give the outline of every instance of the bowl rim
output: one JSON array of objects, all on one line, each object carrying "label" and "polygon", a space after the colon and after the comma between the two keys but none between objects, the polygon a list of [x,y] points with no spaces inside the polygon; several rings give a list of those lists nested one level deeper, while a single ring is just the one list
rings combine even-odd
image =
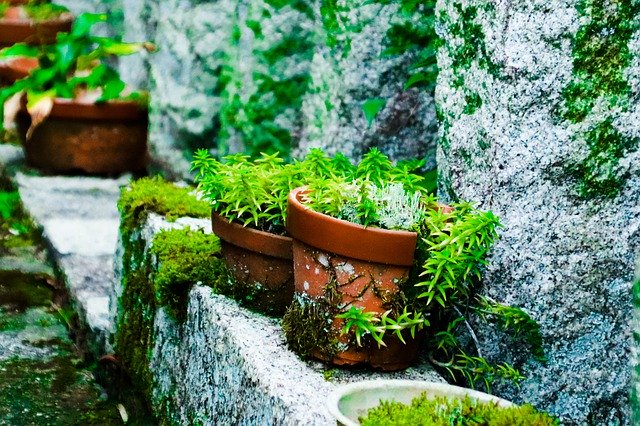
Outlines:
[{"label": "bowl rim", "polygon": [[399,379],[379,379],[354,382],[337,386],[331,393],[327,400],[327,407],[331,415],[341,424],[348,426],[358,426],[361,424],[352,420],[341,412],[339,404],[341,399],[345,396],[351,394],[363,389],[370,390],[394,388],[418,388],[422,391],[435,390],[452,393],[454,397],[465,395],[478,400],[488,402],[497,402],[499,406],[506,407],[513,406],[513,402],[486,393],[475,390],[453,385],[443,382],[439,382]]}]

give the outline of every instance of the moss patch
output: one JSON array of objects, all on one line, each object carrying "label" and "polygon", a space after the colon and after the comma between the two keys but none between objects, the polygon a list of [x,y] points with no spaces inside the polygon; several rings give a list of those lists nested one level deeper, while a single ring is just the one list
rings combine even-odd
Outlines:
[{"label": "moss patch", "polygon": [[522,425],[551,426],[560,424],[557,420],[544,413],[540,413],[530,405],[517,406],[506,408],[498,408],[492,403],[481,403],[468,397],[464,399],[450,399],[443,397],[431,398],[424,395],[414,399],[410,406],[392,401],[384,401],[376,408],[369,410],[366,416],[361,416],[359,420],[363,426],[422,425],[439,426],[462,425],[482,425],[503,426]]},{"label": "moss patch", "polygon": [[28,275],[18,271],[0,271],[0,305],[4,306],[17,311],[23,311],[29,307],[36,306],[50,306],[53,301],[54,295],[54,289],[48,284],[47,277],[39,275]]},{"label": "moss patch", "polygon": [[151,253],[157,256],[158,268],[152,275],[156,302],[161,306],[166,306],[176,318],[181,319],[185,317],[188,292],[193,284],[198,283],[216,288],[221,275],[222,263],[219,257],[220,249],[220,242],[217,236],[187,228],[183,229],[162,231],[154,237]]},{"label": "moss patch", "polygon": [[572,80],[563,91],[563,104],[559,111],[559,117],[574,123],[581,123],[589,116],[597,103],[604,106],[605,113],[598,112],[599,122],[580,132],[576,137],[588,145],[589,154],[580,162],[568,164],[565,169],[566,173],[577,181],[577,193],[584,198],[591,198],[596,196],[615,197],[629,175],[619,169],[619,161],[624,155],[637,149],[640,139],[626,136],[615,128],[612,116],[620,111],[627,112],[631,101],[631,90],[624,74],[631,62],[631,55],[628,45],[638,26],[636,17],[640,14],[640,3],[621,0],[581,0],[578,5],[579,16],[588,22],[580,27],[575,37],[573,48],[573,73]]},{"label": "moss patch", "polygon": [[319,301],[312,300],[299,295],[295,295],[292,303],[286,312],[282,320],[282,326],[287,342],[291,349],[302,357],[308,357],[315,353],[326,359],[333,359],[339,350],[338,332],[334,330],[332,323],[336,313],[328,306]]},{"label": "moss patch", "polygon": [[122,309],[119,319],[115,342],[116,351],[127,373],[132,377],[136,387],[144,396],[151,397],[153,377],[149,369],[154,340],[153,331],[153,322],[156,310],[154,290],[145,271],[139,269],[128,273],[123,281],[124,291],[120,301]]},{"label": "moss patch", "polygon": [[198,200],[193,193],[193,188],[186,188],[178,187],[171,183],[163,180],[159,177],[146,177],[131,183],[129,187],[124,189],[118,202],[118,208],[121,214],[122,221],[121,228],[125,231],[129,231],[145,221],[150,211],[164,216],[170,221],[183,217],[205,218],[210,216],[211,212],[210,206],[206,201]]},{"label": "moss patch", "polygon": [[155,339],[153,324],[158,307],[166,304],[171,312],[178,312],[184,304],[184,298],[188,291],[188,284],[201,281],[206,274],[204,265],[196,255],[204,251],[209,257],[220,249],[217,237],[187,230],[169,231],[160,234],[154,242],[153,254],[158,257],[159,269],[153,270],[145,250],[145,243],[135,232],[144,222],[151,211],[164,216],[170,221],[182,217],[209,217],[211,210],[209,203],[197,200],[190,188],[181,188],[157,178],[144,178],[132,183],[130,188],[123,190],[118,206],[121,213],[121,231],[124,243],[122,287],[123,291],[120,301],[120,312],[115,340],[115,347],[123,368],[139,392],[147,398],[151,398],[154,380],[149,368]]},{"label": "moss patch", "polygon": [[70,357],[59,357],[46,361],[16,359],[0,362],[0,402],[0,419],[8,424],[19,425],[35,424],[86,425],[121,425],[122,421],[114,404],[100,399],[100,392],[95,386],[90,372],[76,369],[77,359]]}]

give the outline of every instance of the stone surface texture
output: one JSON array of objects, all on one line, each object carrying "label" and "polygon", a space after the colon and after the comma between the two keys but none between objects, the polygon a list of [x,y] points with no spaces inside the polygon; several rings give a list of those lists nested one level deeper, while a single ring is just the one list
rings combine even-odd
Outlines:
[{"label": "stone surface texture", "polygon": [[[335,425],[325,406],[327,396],[336,384],[366,379],[396,378],[443,381],[426,362],[405,371],[385,374],[362,370],[331,370],[332,379],[328,382],[323,376],[326,367],[316,362],[304,362],[287,348],[278,320],[260,315],[239,306],[235,301],[223,296],[214,294],[212,288],[196,285],[189,292],[187,316],[183,322],[176,321],[162,306],[153,312],[152,349],[149,358],[148,368],[152,376],[150,396],[154,410],[162,420],[175,424],[226,424]],[[142,228],[132,232],[128,247],[137,247],[147,252],[151,246],[154,235],[163,229],[187,226],[208,230],[211,223],[207,220],[181,220],[171,223],[152,213]],[[147,254],[130,252],[131,256],[153,267],[155,259]],[[123,315],[117,304],[113,304],[113,315]],[[122,289],[118,289],[113,299],[121,297]],[[131,332],[119,328],[118,333]],[[118,253],[126,253],[121,246]]]},{"label": "stone surface texture", "polygon": [[[130,180],[126,175],[118,179],[107,179],[83,177],[41,177],[18,173],[14,178],[26,210],[42,228],[43,235],[49,246],[54,262],[62,275],[86,332],[86,343],[93,356],[99,356],[112,351],[110,337],[114,329],[109,311],[109,296],[115,284],[113,256],[116,249],[119,215],[116,206],[121,187]],[[10,159],[10,150],[2,154]]]},{"label": "stone surface texture", "polygon": [[513,361],[527,376],[519,388],[505,387],[495,389],[500,396],[519,402],[525,401],[559,416],[567,424],[617,425],[630,423],[628,393],[630,382],[629,353],[630,343],[631,288],[635,259],[640,248],[640,154],[637,149],[640,136],[640,38],[637,1],[612,2],[584,0],[510,2],[439,0],[437,10],[437,30],[445,43],[438,56],[440,72],[435,98],[443,118],[438,156],[440,193],[444,198],[472,200],[500,215],[504,228],[489,260],[483,291],[499,301],[525,308],[541,325],[548,361],[546,365],[511,351],[513,347],[499,336],[478,333],[485,356]]},{"label": "stone surface texture", "polygon": [[[119,66],[123,79],[133,87],[149,89],[151,102],[149,143],[154,166],[172,178],[188,178],[191,153],[202,146],[220,153],[279,151],[285,155],[303,156],[310,147],[322,147],[332,153],[342,151],[356,161],[371,147],[377,147],[394,159],[427,158],[428,167],[434,168],[436,123],[432,89],[403,89],[410,75],[410,68],[417,60],[415,52],[409,51],[388,55],[384,53],[389,45],[387,33],[394,25],[414,18],[401,15],[398,4],[361,4],[349,1],[291,0],[278,2],[247,0],[85,0],[62,2],[74,12],[111,10],[112,33],[122,35],[125,41],[150,40],[158,46],[157,52],[120,58]],[[361,108],[367,99],[383,98],[387,102],[370,127]]]},{"label": "stone surface texture", "polygon": [[[387,4],[372,2],[363,5],[346,0],[338,0],[335,4],[333,13],[320,9],[316,11],[318,21],[325,23],[323,30],[323,41],[316,46],[312,59],[310,89],[303,97],[304,124],[300,143],[295,152],[301,156],[311,147],[320,147],[331,153],[342,152],[354,159],[358,159],[372,147],[376,147],[394,159],[427,158],[429,168],[434,168],[436,124],[435,109],[432,92],[426,89],[403,89],[410,76],[410,68],[417,60],[414,51],[390,54],[384,53],[390,44],[388,32],[394,25],[400,25],[407,21],[415,20],[415,16],[403,16],[399,2]],[[385,104],[370,127],[363,112],[363,104],[370,99],[385,99]]]}]

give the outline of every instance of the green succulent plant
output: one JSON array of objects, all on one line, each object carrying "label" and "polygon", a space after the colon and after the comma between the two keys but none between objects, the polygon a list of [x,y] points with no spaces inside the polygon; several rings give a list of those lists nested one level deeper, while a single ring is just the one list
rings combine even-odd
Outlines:
[{"label": "green succulent plant", "polygon": [[312,149],[306,157],[301,160],[287,163],[277,154],[262,154],[253,161],[248,155],[238,154],[223,157],[221,161],[216,159],[206,150],[200,150],[195,153],[192,168],[196,173],[196,180],[204,198],[211,203],[213,210],[229,220],[272,233],[284,234],[288,193],[293,189],[304,185],[313,179],[328,181],[339,179],[353,171],[347,158],[341,155],[332,158],[328,157],[322,150]]}]

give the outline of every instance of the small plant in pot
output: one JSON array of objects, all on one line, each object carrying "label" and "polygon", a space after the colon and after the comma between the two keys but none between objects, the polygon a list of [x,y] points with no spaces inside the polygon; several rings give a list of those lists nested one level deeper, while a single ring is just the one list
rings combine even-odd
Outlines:
[{"label": "small plant in pot", "polygon": [[214,158],[205,150],[198,151],[194,156],[193,164],[199,189],[212,206],[212,229],[221,239],[223,258],[233,281],[228,293],[248,307],[267,314],[281,315],[290,303],[293,295],[293,282],[291,238],[286,235],[285,222],[288,193],[294,188],[305,183],[310,176],[322,176],[328,179],[343,172],[341,164],[349,163],[340,156],[330,159],[321,150],[313,149],[303,160],[286,163],[277,155],[262,154],[260,158],[253,160],[242,154],[227,156],[220,161]]},{"label": "small plant in pot", "polygon": [[313,179],[308,186],[296,189],[290,193],[287,229],[294,239],[293,246],[296,296],[282,323],[292,348],[298,352],[341,365],[367,363],[383,369],[392,370],[406,367],[416,355],[417,348],[414,337],[428,322],[422,313],[406,309],[402,289],[409,278],[418,236],[415,231],[423,217],[421,178],[411,172],[414,165],[393,166],[387,157],[373,149],[350,174],[337,180]]},{"label": "small plant in pot", "polygon": [[110,58],[155,49],[151,43],[125,43],[106,37],[91,35],[93,25],[107,21],[105,14],[82,14],[76,20],[70,33],[59,35],[56,44],[37,47],[21,43],[0,51],[0,59],[22,57],[38,59],[38,67],[26,77],[0,90],[0,99],[6,121],[15,120],[25,151],[28,164],[48,172],[72,173],[78,171],[91,174],[118,174],[124,172],[144,172],[148,161],[147,145],[148,101],[144,93],[127,90],[117,71],[109,63]]},{"label": "small plant in pot", "polygon": [[31,0],[20,3],[0,1],[0,47],[6,47],[18,43],[26,43],[32,45],[50,44],[55,42],[58,33],[70,31],[74,17],[65,7],[44,1],[36,0]]},{"label": "small plant in pot", "polygon": [[420,176],[413,173],[413,165],[402,163],[395,166],[378,151],[366,155],[351,176],[335,180],[314,180],[304,187],[290,193],[287,228],[293,239],[295,294],[293,303],[283,318],[283,328],[289,344],[296,352],[340,365],[367,364],[390,371],[408,366],[419,351],[414,336],[428,336],[432,360],[441,367],[472,382],[500,377],[519,379],[519,373],[507,364],[493,366],[480,356],[468,356],[456,339],[454,330],[465,323],[469,310],[486,313],[486,318],[505,324],[514,324],[535,343],[540,343],[539,331],[527,314],[517,308],[505,307],[486,298],[475,298],[475,292],[484,259],[497,235],[498,219],[490,212],[481,212],[468,203],[459,203],[448,206],[441,205],[422,189]]}]

